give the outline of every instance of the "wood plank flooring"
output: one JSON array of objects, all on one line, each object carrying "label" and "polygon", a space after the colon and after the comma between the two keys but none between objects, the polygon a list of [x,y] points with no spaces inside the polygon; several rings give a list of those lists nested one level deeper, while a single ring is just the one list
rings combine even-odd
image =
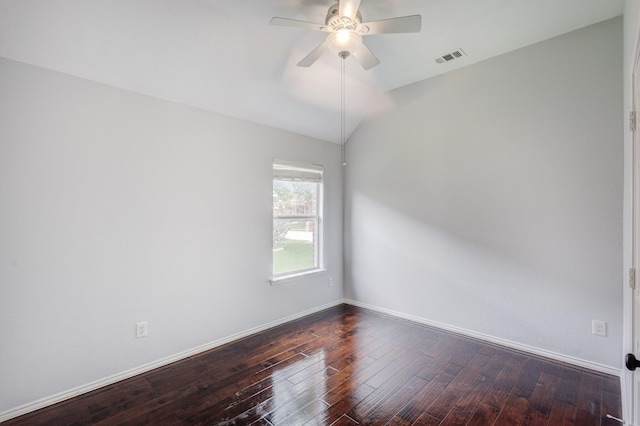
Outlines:
[{"label": "wood plank flooring", "polygon": [[605,415],[621,416],[619,378],[551,361],[347,305],[341,305],[55,405],[8,421],[6,425],[136,425],[143,424],[166,425],[358,425],[551,425],[620,425]]}]

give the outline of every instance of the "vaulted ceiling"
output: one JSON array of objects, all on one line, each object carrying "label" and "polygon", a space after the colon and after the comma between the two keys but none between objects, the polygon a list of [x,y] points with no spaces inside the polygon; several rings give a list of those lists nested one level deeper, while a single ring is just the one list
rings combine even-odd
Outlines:
[{"label": "vaulted ceiling", "polygon": [[[334,0],[0,0],[0,56],[73,75],[117,87],[333,142],[340,141],[340,81],[341,59],[331,54],[325,55],[310,68],[299,68],[295,64],[325,39],[326,33],[268,25],[271,17],[277,16],[322,23]],[[622,14],[624,0],[362,0],[360,9],[364,22],[412,14],[422,14],[421,33],[373,35],[365,37],[365,43],[382,62],[367,72],[351,57],[346,62],[346,81],[347,135],[354,130],[371,107],[392,107],[392,100],[384,93],[392,89],[428,78]],[[435,58],[461,48],[467,56],[438,65]]]}]

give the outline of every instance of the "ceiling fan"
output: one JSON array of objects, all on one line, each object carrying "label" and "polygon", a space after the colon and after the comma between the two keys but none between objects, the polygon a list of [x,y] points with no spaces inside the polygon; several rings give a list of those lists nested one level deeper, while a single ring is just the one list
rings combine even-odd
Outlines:
[{"label": "ceiling fan", "polygon": [[362,41],[362,36],[377,34],[419,32],[421,28],[421,15],[413,15],[368,22],[362,22],[362,17],[359,8],[361,0],[340,0],[329,8],[324,24],[323,24],[278,17],[271,18],[270,25],[302,28],[325,32],[329,33],[325,41],[312,51],[296,65],[303,67],[309,67],[321,57],[326,51],[330,51],[345,59],[352,54],[366,71],[380,63],[378,59]]}]

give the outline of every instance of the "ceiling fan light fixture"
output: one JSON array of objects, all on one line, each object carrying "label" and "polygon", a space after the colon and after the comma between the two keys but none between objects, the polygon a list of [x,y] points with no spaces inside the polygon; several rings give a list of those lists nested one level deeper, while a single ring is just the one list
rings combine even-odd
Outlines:
[{"label": "ceiling fan light fixture", "polygon": [[351,30],[345,29],[341,29],[330,34],[327,38],[327,42],[331,51],[339,56],[343,52],[347,52],[351,54],[357,51],[362,42],[362,37],[357,33]]},{"label": "ceiling fan light fixture", "polygon": [[336,42],[340,44],[346,44],[349,40],[351,37],[350,31],[346,29],[341,29],[336,32]]}]

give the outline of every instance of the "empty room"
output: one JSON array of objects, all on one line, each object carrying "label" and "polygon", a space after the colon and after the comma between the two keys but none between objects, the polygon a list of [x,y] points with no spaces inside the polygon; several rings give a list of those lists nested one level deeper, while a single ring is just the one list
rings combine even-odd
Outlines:
[{"label": "empty room", "polygon": [[640,155],[635,110],[640,101],[640,0],[240,0],[104,0],[0,0],[0,422],[9,425],[121,424],[408,425],[640,425],[640,287],[636,282],[640,235]]}]

